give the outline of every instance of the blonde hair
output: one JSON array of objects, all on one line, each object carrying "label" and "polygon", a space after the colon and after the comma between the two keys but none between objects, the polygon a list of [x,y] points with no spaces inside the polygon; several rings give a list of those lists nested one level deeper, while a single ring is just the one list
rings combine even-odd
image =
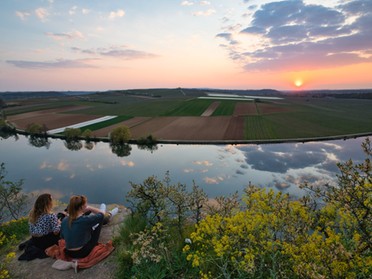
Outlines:
[{"label": "blonde hair", "polygon": [[53,206],[52,196],[48,193],[43,193],[45,194],[42,194],[37,198],[31,211],[30,210],[29,219],[30,223],[35,224],[40,216],[44,214],[50,213]]},{"label": "blonde hair", "polygon": [[72,222],[77,219],[78,214],[82,207],[84,205],[87,203],[87,199],[84,195],[76,196],[76,195],[71,197],[69,203],[68,207],[69,223],[70,228],[72,223]]}]

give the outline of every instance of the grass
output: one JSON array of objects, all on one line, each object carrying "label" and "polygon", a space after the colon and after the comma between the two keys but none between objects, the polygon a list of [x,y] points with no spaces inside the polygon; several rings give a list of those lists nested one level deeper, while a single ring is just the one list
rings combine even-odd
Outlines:
[{"label": "grass", "polygon": [[16,255],[14,251],[19,244],[29,235],[28,224],[28,218],[22,218],[18,220],[13,220],[0,224],[0,278],[10,278],[11,275],[8,269],[8,264]]},{"label": "grass", "polygon": [[245,139],[250,140],[268,139],[277,138],[277,137],[273,128],[273,127],[270,122],[266,120],[263,116],[250,116],[245,118],[245,134],[244,132]]},{"label": "grass", "polygon": [[101,129],[124,121],[129,119],[133,117],[129,116],[121,115],[123,116],[118,116],[115,118],[97,123],[82,127],[81,130],[82,132],[89,129],[89,130],[93,131]]},{"label": "grass", "polygon": [[222,101],[218,107],[217,108],[212,115],[215,116],[228,116],[233,115],[236,103],[238,102],[234,101]]},{"label": "grass", "polygon": [[209,106],[214,100],[204,99],[193,99],[186,102],[182,102],[174,109],[162,115],[165,116],[200,116]]}]

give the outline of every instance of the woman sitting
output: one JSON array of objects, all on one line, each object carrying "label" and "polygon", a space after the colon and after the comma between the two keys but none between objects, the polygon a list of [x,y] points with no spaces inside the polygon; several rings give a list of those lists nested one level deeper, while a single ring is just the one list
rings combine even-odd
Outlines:
[{"label": "woman sitting", "polygon": [[31,235],[31,239],[20,245],[21,250],[25,249],[25,251],[19,258],[19,260],[31,260],[37,258],[42,258],[46,257],[44,250],[49,247],[53,245],[58,243],[60,230],[60,222],[55,214],[51,211],[53,207],[53,202],[51,194],[47,193],[40,195],[36,200],[32,209],[29,215],[29,230]]},{"label": "woman sitting", "polygon": [[[65,239],[66,247],[65,251],[66,255],[75,258],[83,258],[89,255],[98,242],[105,212],[99,209],[87,205],[87,198],[84,196],[71,196],[68,208],[68,215],[63,220],[61,226],[61,236]],[[83,215],[90,210],[91,215]]]}]

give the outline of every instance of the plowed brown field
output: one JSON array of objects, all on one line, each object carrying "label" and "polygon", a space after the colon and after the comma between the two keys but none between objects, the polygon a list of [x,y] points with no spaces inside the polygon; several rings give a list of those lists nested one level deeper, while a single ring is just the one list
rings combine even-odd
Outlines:
[{"label": "plowed brown field", "polygon": [[[133,138],[146,137],[151,134],[156,138],[160,140],[215,140],[234,139],[239,140],[243,139],[242,123],[245,121],[239,117],[219,116],[217,117],[158,117],[150,119],[130,128]],[[127,120],[120,124],[126,125]],[[100,130],[97,130],[96,133],[100,133]],[[107,128],[112,128],[112,126]]]},{"label": "plowed brown field", "polygon": [[43,110],[33,112],[25,113],[7,117],[7,120],[11,122],[19,129],[24,130],[30,124],[35,123],[46,126],[48,130],[53,129],[59,128],[95,119],[102,116],[96,115],[76,114],[72,114],[60,113],[64,112],[76,110],[84,108],[85,107],[77,107],[73,107]]},{"label": "plowed brown field", "polygon": [[246,115],[256,115],[257,113],[257,111],[255,103],[251,102],[242,102],[236,104],[233,115],[235,116]]}]

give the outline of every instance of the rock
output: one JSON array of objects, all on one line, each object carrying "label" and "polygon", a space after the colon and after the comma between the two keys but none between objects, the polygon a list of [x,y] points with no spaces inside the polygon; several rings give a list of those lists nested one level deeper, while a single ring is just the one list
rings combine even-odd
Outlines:
[{"label": "rock", "polygon": [[[116,270],[116,264],[114,258],[115,251],[108,257],[91,268],[85,269],[81,269],[75,274],[74,270],[70,269],[65,271],[57,270],[51,267],[56,260],[51,258],[41,259],[37,259],[30,261],[17,261],[18,257],[24,252],[16,250],[16,258],[11,261],[8,266],[10,272],[11,278],[20,279],[52,279],[78,278],[91,279],[95,278],[106,279],[113,278]],[[106,243],[119,233],[119,229],[124,219],[130,212],[128,209],[121,205],[112,204],[107,206],[108,211],[109,210],[115,207],[119,207],[119,213],[113,217],[107,225],[104,225],[101,231],[100,240],[101,243]],[[54,209],[54,213],[62,212],[66,206],[65,205],[61,205]],[[91,205],[95,207],[99,207],[99,205]]]}]

